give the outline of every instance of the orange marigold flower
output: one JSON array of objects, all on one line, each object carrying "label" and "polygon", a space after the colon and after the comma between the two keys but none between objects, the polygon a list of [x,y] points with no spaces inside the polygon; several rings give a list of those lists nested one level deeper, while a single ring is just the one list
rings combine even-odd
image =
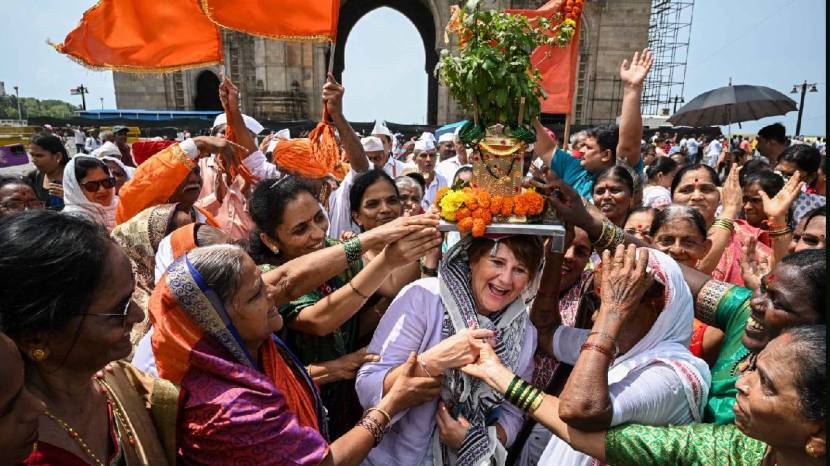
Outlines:
[{"label": "orange marigold flower", "polygon": [[474,198],[465,201],[464,205],[472,211],[474,211],[479,208],[479,206],[477,202],[476,202]]},{"label": "orange marigold flower", "polygon": [[471,215],[473,219],[478,219],[482,218],[482,214],[483,210],[481,208],[477,208],[477,209],[471,211]]},{"label": "orange marigold flower", "polygon": [[506,217],[508,217],[512,214],[514,206],[514,199],[509,197],[505,197],[503,202],[502,205],[501,214]]},{"label": "orange marigold flower", "polygon": [[498,214],[501,210],[503,203],[503,198],[500,196],[497,196],[493,197],[490,203],[490,210],[491,214]]},{"label": "orange marigold flower", "polygon": [[460,220],[457,224],[459,231],[463,233],[469,232],[473,227],[474,221],[472,217],[467,217],[465,218]]},{"label": "orange marigold flower", "polygon": [[487,210],[483,210],[481,215],[481,219],[485,221],[486,225],[492,223],[492,216],[491,211]]},{"label": "orange marigold flower", "polygon": [[472,233],[474,237],[480,237],[484,235],[486,231],[486,226],[485,222],[481,219],[474,219],[472,227]]},{"label": "orange marigold flower", "polygon": [[459,221],[463,219],[471,216],[471,212],[468,208],[464,207],[462,207],[457,211],[455,216],[457,221]]}]

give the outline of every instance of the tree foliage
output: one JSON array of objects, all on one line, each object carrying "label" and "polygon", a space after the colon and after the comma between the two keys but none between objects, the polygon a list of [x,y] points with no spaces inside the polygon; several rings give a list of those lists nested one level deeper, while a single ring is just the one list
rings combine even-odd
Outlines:
[{"label": "tree foliage", "polygon": [[[22,119],[26,119],[36,117],[44,117],[63,118],[72,117],[74,113],[80,110],[80,107],[60,100],[41,100],[34,98],[24,97],[20,99]],[[0,119],[18,119],[17,97],[13,95],[0,96]]]}]

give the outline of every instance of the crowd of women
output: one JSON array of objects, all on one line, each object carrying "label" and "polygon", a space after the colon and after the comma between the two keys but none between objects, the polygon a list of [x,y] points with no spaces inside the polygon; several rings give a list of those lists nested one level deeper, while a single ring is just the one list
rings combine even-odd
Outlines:
[{"label": "crowd of women", "polygon": [[[524,182],[541,193],[567,230],[563,252],[533,234],[477,237],[442,234],[433,202],[441,185],[469,179],[468,151],[457,139],[421,137],[411,148],[411,166],[394,159],[396,138],[381,124],[366,139],[357,137],[342,113],[343,88],[330,77],[321,96],[344,153],[333,171],[317,165],[308,139],[256,140],[263,127],[239,111],[238,92],[227,79],[219,88],[226,114],[212,133],[166,146],[131,170],[112,157],[69,156],[54,136],[37,135],[29,147],[36,171],[26,178],[0,178],[0,368],[0,463],[35,465],[175,464],[498,465],[688,464],[803,465],[824,463],[826,452],[825,224],[823,154],[808,146],[792,145],[766,163],[732,164],[723,176],[705,164],[684,165],[640,147],[639,98],[651,58],[645,52],[620,68],[625,90],[620,127],[589,130],[574,154],[558,149],[537,121],[537,143],[527,155],[547,162],[534,165]],[[441,173],[457,165],[451,181]]]}]

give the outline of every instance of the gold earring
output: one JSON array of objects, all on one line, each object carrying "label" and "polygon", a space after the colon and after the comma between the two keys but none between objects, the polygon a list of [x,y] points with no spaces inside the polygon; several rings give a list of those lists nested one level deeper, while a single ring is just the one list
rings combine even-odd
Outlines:
[{"label": "gold earring", "polygon": [[29,351],[29,356],[33,361],[38,362],[42,362],[47,358],[49,353],[47,349],[43,348],[36,348]]},{"label": "gold earring", "polygon": [[819,454],[815,451],[815,448],[812,443],[808,443],[805,447],[805,452],[806,450],[807,455],[813,458],[818,458]]}]

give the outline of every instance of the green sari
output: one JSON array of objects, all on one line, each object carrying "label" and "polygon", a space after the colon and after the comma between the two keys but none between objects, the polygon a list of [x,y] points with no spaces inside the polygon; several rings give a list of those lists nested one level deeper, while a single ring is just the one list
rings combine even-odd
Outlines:
[{"label": "green sari", "polygon": [[723,331],[725,336],[720,349],[719,356],[711,370],[712,381],[703,418],[703,422],[721,425],[734,423],[733,407],[737,392],[734,384],[746,368],[750,352],[742,343],[746,323],[751,311],[749,305],[752,290],[710,279],[699,293],[697,303],[697,316],[706,323],[714,326]]},{"label": "green sari", "polygon": [[680,426],[656,427],[637,425],[629,425],[613,428],[607,432],[605,442],[606,462],[612,466],[673,465],[728,466],[757,466],[762,463],[767,447],[762,441],[747,436],[740,432],[735,425],[691,424]]},{"label": "green sari", "polygon": [[[312,335],[288,328],[288,324],[298,316],[302,310],[315,304],[343,286],[347,286],[350,280],[362,270],[364,263],[360,260],[351,264],[343,271],[312,291],[289,303],[279,307],[279,311],[286,323],[282,333],[284,342],[304,365],[334,360],[358,350],[359,328],[359,313],[357,313],[328,335],[322,336]],[[329,411],[329,431],[332,438],[337,438],[354,426],[361,413],[354,388],[354,380],[345,380],[326,384],[319,388],[323,403]],[[325,241],[325,247],[330,247],[341,243],[328,237]]]}]

